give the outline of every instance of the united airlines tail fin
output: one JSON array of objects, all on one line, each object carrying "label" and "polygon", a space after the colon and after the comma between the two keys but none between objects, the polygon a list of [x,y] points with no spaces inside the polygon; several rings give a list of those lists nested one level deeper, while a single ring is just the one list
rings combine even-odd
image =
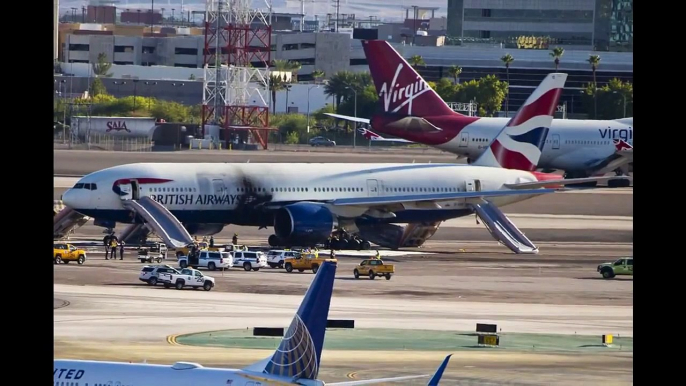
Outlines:
[{"label": "united airlines tail fin", "polygon": [[516,114],[501,131],[491,143],[488,149],[471,164],[475,166],[484,166],[531,171],[536,170],[555,111],[567,77],[566,73],[550,73],[541,83],[528,98]]},{"label": "united airlines tail fin", "polygon": [[362,44],[369,66],[383,112],[405,116],[424,117],[446,115],[461,115],[451,109],[445,102],[398,52],[385,40],[363,40]]},{"label": "united airlines tail fin", "polygon": [[[306,379],[313,380],[317,379],[331,299],[336,269],[336,263],[324,262],[319,269],[279,346],[271,358],[269,358],[261,371],[267,374],[294,379]],[[255,371],[255,365],[261,366],[264,361],[245,369]]]}]

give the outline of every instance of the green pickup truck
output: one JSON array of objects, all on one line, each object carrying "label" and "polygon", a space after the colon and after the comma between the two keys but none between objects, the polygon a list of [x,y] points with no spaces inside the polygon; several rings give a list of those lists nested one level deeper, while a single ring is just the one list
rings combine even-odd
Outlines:
[{"label": "green pickup truck", "polygon": [[633,276],[633,257],[624,257],[626,258],[621,258],[611,263],[605,263],[598,265],[597,270],[602,276],[604,278],[612,278],[618,275],[628,275]]}]

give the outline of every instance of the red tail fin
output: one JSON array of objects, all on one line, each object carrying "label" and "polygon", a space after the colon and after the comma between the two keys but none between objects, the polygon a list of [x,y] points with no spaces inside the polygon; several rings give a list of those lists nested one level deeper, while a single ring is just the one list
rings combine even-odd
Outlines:
[{"label": "red tail fin", "polygon": [[362,43],[376,89],[379,96],[379,101],[385,113],[389,113],[420,117],[447,115],[459,115],[450,108],[442,99],[407,62],[387,41],[379,40],[369,40]]}]

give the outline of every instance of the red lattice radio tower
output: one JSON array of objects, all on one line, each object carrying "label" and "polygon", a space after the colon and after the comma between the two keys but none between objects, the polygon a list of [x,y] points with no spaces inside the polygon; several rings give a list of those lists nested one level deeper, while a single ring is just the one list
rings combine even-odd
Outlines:
[{"label": "red lattice radio tower", "polygon": [[269,65],[271,61],[271,36],[270,15],[258,9],[251,9],[251,0],[206,0],[204,59],[204,81],[202,116],[202,130],[204,137],[206,125],[217,125],[223,128],[226,134],[236,131],[249,131],[254,141],[259,142],[265,150],[268,144],[269,122]]}]

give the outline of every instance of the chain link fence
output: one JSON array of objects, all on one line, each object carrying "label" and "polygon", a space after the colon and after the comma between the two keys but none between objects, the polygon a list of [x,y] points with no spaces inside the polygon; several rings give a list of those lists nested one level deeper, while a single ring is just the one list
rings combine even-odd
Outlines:
[{"label": "chain link fence", "polygon": [[59,149],[90,150],[118,151],[125,152],[151,152],[154,144],[150,138],[142,137],[129,137],[106,135],[107,134],[92,133],[86,137],[80,137],[75,135],[71,135],[67,132],[57,132],[54,137],[54,148]]}]

